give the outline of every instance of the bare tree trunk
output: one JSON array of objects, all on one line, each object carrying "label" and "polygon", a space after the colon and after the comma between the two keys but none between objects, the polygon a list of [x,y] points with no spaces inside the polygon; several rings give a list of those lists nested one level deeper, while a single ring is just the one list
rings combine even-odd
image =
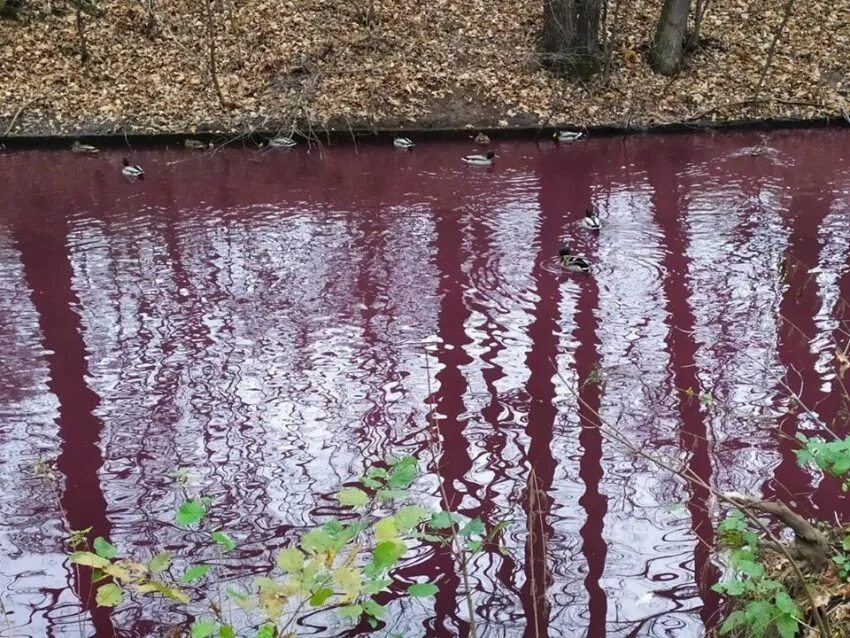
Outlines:
[{"label": "bare tree trunk", "polygon": [[664,75],[672,75],[677,72],[682,61],[683,57],[688,15],[690,8],[691,0],[665,0],[658,23],[654,41],[650,55],[650,64],[655,71]]},{"label": "bare tree trunk", "polygon": [[226,102],[220,86],[217,74],[216,56],[215,35],[215,30],[212,13],[212,0],[200,0],[204,3],[206,11],[206,18],[208,34],[209,64],[210,72],[215,91],[221,106],[226,108]]},{"label": "bare tree trunk", "polygon": [[598,71],[601,63],[602,53],[599,41],[601,11],[603,0],[543,0],[544,15],[543,38],[544,60],[547,66],[557,71],[566,72],[580,78],[586,78]]}]

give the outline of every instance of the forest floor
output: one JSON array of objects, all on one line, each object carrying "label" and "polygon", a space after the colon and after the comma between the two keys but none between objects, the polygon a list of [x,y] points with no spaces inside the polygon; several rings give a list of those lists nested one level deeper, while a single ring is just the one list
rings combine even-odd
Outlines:
[{"label": "forest floor", "polygon": [[0,135],[49,135],[277,131],[313,129],[395,129],[532,127],[546,125],[642,127],[674,123],[838,117],[850,104],[850,4],[826,0],[796,1],[762,83],[760,79],[788,0],[710,0],[703,24],[701,45],[690,53],[680,74],[672,79],[652,73],[645,58],[662,0],[610,0],[604,29],[610,57],[606,70],[587,84],[566,81],[541,67],[538,55],[543,3],[508,0],[212,0],[218,78],[224,103],[217,96],[210,71],[209,40],[203,2],[192,0],[100,0],[98,16],[84,16],[89,61],[83,65],[74,12],[60,0],[29,0],[18,20],[0,19]]}]

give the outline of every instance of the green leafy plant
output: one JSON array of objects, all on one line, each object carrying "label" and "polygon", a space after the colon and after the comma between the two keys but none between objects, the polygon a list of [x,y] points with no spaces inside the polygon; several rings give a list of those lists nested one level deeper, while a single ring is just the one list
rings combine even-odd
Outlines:
[{"label": "green leafy plant", "polygon": [[720,628],[720,635],[743,631],[753,638],[763,638],[776,631],[781,638],[795,638],[800,620],[800,609],[781,583],[769,577],[768,573],[759,556],[759,538],[740,511],[733,511],[717,528],[719,544],[728,552],[730,565],[734,573],[732,578],[714,585],[713,590],[733,599],[735,608],[726,618]]},{"label": "green leafy plant", "polygon": [[850,489],[850,437],[828,441],[816,437],[810,438],[799,432],[796,437],[804,446],[796,452],[797,460],[800,465],[808,465],[813,464],[821,471],[831,476],[842,479],[842,490],[846,492]]},{"label": "green leafy plant", "polygon": [[[333,608],[340,618],[355,622],[365,620],[373,629],[388,619],[388,609],[376,598],[395,584],[391,573],[415,542],[449,543],[459,540],[464,552],[476,553],[503,528],[498,525],[488,534],[483,521],[442,510],[436,512],[417,504],[401,504],[417,476],[417,460],[407,455],[370,468],[357,480],[360,487],[345,487],[335,495],[341,506],[358,515],[351,523],[332,519],[303,533],[298,540],[276,554],[274,570],[246,585],[229,585],[221,592],[218,570],[212,560],[192,560],[162,552],[142,561],[119,556],[119,550],[104,538],[95,539],[92,551],[76,551],[69,556],[72,564],[91,568],[97,588],[96,603],[104,607],[116,607],[128,596],[158,596],[190,607],[189,611],[196,619],[191,628],[192,637],[235,636],[250,630],[256,638],[290,636],[295,619],[308,608]],[[202,497],[183,500],[174,517],[179,526],[198,530],[209,538],[209,547],[218,555],[236,550],[237,542],[223,530],[205,531],[211,500]],[[436,596],[438,585],[425,581],[394,587],[415,599]],[[243,626],[237,630],[230,615],[223,610],[232,605],[242,611]]]}]

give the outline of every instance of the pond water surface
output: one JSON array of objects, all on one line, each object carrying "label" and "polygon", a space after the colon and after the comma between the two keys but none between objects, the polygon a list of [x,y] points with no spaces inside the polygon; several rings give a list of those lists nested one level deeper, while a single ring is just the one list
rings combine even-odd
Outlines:
[{"label": "pond water surface", "polygon": [[[130,155],[149,173],[145,182],[129,184],[120,176],[120,152],[89,158],[56,151],[7,152],[0,157],[0,586],[6,632],[16,636],[159,636],[187,619],[163,601],[92,612],[79,606],[80,584],[65,557],[63,509],[71,527],[110,538],[121,551],[143,557],[163,549],[186,553],[205,539],[172,523],[180,498],[173,472],[186,467],[193,487],[215,499],[210,518],[239,541],[239,550],[220,562],[230,576],[247,580],[271,566],[275,552],[317,523],[342,514],[332,495],[372,463],[391,455],[416,454],[424,471],[413,492],[437,507],[440,482],[457,511],[507,529],[470,562],[470,583],[480,636],[699,637],[722,611],[710,587],[721,576],[709,552],[720,511],[705,488],[694,487],[602,435],[599,418],[644,451],[663,456],[715,487],[780,497],[823,519],[845,518],[850,510],[837,482],[820,480],[794,463],[795,432],[848,431],[833,360],[850,292],[850,168],[845,131],[794,131],[760,135],[750,132],[590,139],[574,145],[498,142],[496,164],[487,170],[461,164],[470,143],[422,143],[411,153],[363,144],[275,153],[228,147],[212,154],[145,150]],[[390,621],[376,636],[468,636],[463,582],[447,550],[424,542],[394,574],[402,583],[431,578],[441,586],[435,600],[414,601],[389,593]],[[595,263],[591,275],[564,274],[554,261],[561,238]],[[303,617],[298,635],[347,635],[351,626],[322,614]],[[602,210],[603,230],[594,236],[576,224],[589,201]],[[431,403],[442,439],[437,476],[428,448]],[[56,459],[57,491],[32,469],[38,459]],[[813,413],[791,409],[788,388],[800,394]]]}]

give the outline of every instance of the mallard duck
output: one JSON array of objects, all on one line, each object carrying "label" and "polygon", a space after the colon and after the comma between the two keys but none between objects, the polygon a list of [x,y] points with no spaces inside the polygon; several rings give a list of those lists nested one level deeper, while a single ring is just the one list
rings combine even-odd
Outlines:
[{"label": "mallard duck", "polygon": [[490,145],[490,139],[487,135],[482,132],[480,132],[475,136],[474,141],[475,143],[481,145]]},{"label": "mallard duck", "polygon": [[73,141],[71,148],[72,153],[80,154],[93,155],[99,152],[97,148],[91,145],[83,144],[78,141]]},{"label": "mallard duck", "polygon": [[559,260],[562,267],[567,270],[574,272],[588,272],[590,269],[590,264],[584,257],[572,255],[567,244],[561,244],[559,251]]},{"label": "mallard duck", "polygon": [[193,139],[184,139],[184,147],[188,149],[202,150],[208,148],[207,144],[199,140]]},{"label": "mallard duck", "polygon": [[279,136],[273,138],[269,141],[268,146],[274,148],[292,148],[297,145],[297,141],[290,137],[286,136]]},{"label": "mallard duck", "polygon": [[601,227],[601,222],[599,218],[597,209],[591,204],[586,210],[584,218],[581,221],[582,226],[588,230],[599,231]]},{"label": "mallard duck", "polygon": [[406,137],[395,137],[393,143],[395,148],[408,151],[412,150],[415,146],[414,142],[410,139]]},{"label": "mallard duck", "polygon": [[565,142],[565,143],[578,141],[580,139],[584,136],[584,132],[564,131],[554,132],[553,137],[556,142]]},{"label": "mallard duck", "polygon": [[143,181],[145,173],[141,166],[137,165],[131,165],[127,158],[123,158],[123,165],[122,174],[131,181],[137,181],[135,180]]},{"label": "mallard duck", "polygon": [[489,166],[493,164],[493,161],[496,155],[494,151],[489,151],[484,155],[476,154],[464,156],[462,159],[465,163],[478,166]]}]

